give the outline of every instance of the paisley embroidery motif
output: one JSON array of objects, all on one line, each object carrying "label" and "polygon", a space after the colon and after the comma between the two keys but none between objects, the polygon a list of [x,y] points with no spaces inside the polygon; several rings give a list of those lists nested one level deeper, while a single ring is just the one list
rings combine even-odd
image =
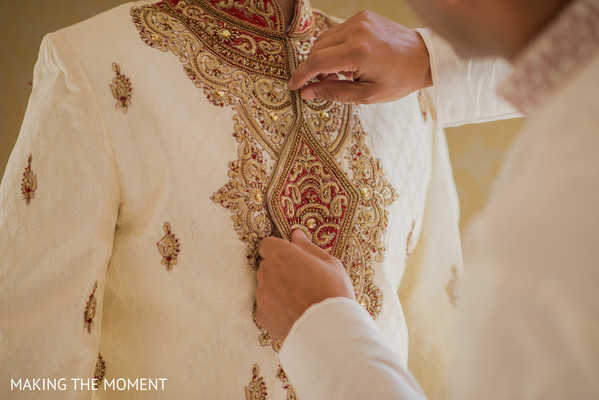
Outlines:
[{"label": "paisley embroidery motif", "polygon": [[179,240],[171,231],[171,226],[169,222],[165,222],[163,228],[165,232],[165,236],[157,243],[157,245],[159,252],[163,258],[161,264],[165,266],[168,271],[172,270],[173,266],[178,264],[178,257],[180,250],[180,245]]},{"label": "paisley embroidery motif", "polygon": [[259,365],[255,364],[252,370],[253,376],[248,386],[245,387],[245,400],[266,400],[267,392],[266,386],[263,379],[260,375]]},{"label": "paisley embroidery motif", "polygon": [[113,69],[116,74],[115,79],[114,77],[110,86],[113,96],[117,100],[116,107],[118,109],[122,109],[126,113],[130,104],[131,104],[132,90],[130,79],[121,73],[120,66],[116,63],[112,64]]},{"label": "paisley embroidery motif", "polygon": [[283,237],[290,238],[293,230],[302,229],[312,241],[324,250],[345,262],[346,250],[350,234],[356,218],[357,207],[360,195],[356,187],[352,184],[327,151],[322,149],[317,141],[304,128],[300,128],[283,152],[273,175],[272,184],[268,192],[270,214],[279,232]]},{"label": "paisley embroidery motif", "polygon": [[84,314],[84,326],[90,334],[93,327],[94,318],[96,313],[97,304],[97,300],[95,296],[96,291],[98,286],[98,282],[96,281],[92,292],[87,302]]},{"label": "paisley embroidery motif", "polygon": [[451,304],[455,309],[457,305],[457,294],[459,283],[459,279],[457,269],[455,265],[451,267],[452,276],[446,288],[447,293]]},{"label": "paisley embroidery motif", "polygon": [[28,206],[34,197],[35,192],[37,188],[37,176],[33,174],[31,167],[32,161],[32,154],[30,154],[28,159],[28,163],[23,174],[21,186],[21,190],[24,200]]},{"label": "paisley embroidery motif", "polygon": [[98,387],[101,387],[100,384],[103,380],[105,376],[106,369],[106,365],[104,360],[100,354],[99,353],[94,373],[94,378],[96,379]]}]

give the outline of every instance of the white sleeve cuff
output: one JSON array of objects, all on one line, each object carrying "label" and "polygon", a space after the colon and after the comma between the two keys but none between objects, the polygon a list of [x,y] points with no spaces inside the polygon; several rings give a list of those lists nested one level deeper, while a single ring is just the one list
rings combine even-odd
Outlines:
[{"label": "white sleeve cuff", "polygon": [[453,49],[451,45],[427,29],[416,29],[426,44],[430,58],[431,71],[433,82],[432,93],[438,124],[442,127],[449,127],[472,123],[477,123],[517,117],[522,116],[519,112],[496,93],[497,87],[511,74],[512,68],[507,62],[496,58],[472,59],[468,60],[460,57]]}]

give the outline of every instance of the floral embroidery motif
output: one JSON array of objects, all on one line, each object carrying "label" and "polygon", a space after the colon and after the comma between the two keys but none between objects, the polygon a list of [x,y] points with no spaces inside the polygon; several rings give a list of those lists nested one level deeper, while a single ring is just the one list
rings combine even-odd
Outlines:
[{"label": "floral embroidery motif", "polygon": [[286,375],[282,367],[282,366],[279,365],[277,372],[277,378],[283,383],[282,388],[286,390],[287,391],[286,400],[297,400],[297,396],[296,395],[295,390],[291,384],[290,384]]},{"label": "floral embroidery motif", "polygon": [[96,313],[97,304],[97,300],[95,296],[96,291],[98,286],[98,282],[96,281],[92,292],[87,302],[84,314],[84,326],[90,334],[93,327],[94,318]]},{"label": "floral embroidery motif", "polygon": [[[276,234],[289,239],[292,229],[299,228],[316,238],[324,249],[341,257],[354,286],[358,300],[376,319],[382,307],[382,294],[373,281],[373,263],[383,261],[383,241],[388,219],[387,208],[397,197],[393,188],[385,181],[379,162],[373,159],[366,144],[366,137],[354,106],[319,100],[302,101],[296,92],[289,91],[287,85],[292,70],[304,60],[317,36],[333,24],[325,17],[312,11],[307,1],[298,2],[298,16],[286,33],[282,15],[275,0],[165,0],[158,3],[131,8],[131,15],[143,41],[150,46],[178,57],[186,74],[195,86],[202,89],[210,102],[219,107],[230,106],[235,110],[233,135],[238,145],[238,160],[229,163],[228,182],[210,198],[231,211],[235,230],[248,249],[247,258],[254,269],[257,264],[257,245],[262,238]],[[255,322],[261,332],[260,343],[277,350],[278,344]]]},{"label": "floral embroidery motif", "polygon": [[115,79],[114,77],[110,86],[113,96],[117,100],[116,107],[118,109],[122,109],[126,113],[130,104],[131,104],[132,90],[130,79],[121,73],[120,66],[116,63],[112,64],[113,69],[116,74]]},{"label": "floral embroidery motif", "polygon": [[32,161],[32,154],[30,154],[28,159],[28,163],[23,174],[22,182],[21,187],[21,191],[24,199],[27,205],[29,205],[31,200],[34,198],[34,194],[37,188],[37,176],[33,174],[31,167]]},{"label": "floral embroidery motif", "polygon": [[253,269],[258,269],[258,256],[257,247],[260,239],[272,235],[272,225],[267,213],[264,194],[266,190],[265,186],[268,180],[264,157],[258,146],[244,128],[240,118],[236,116],[236,120],[234,137],[239,144],[238,153],[238,160],[229,163],[229,182],[210,198],[233,212],[234,229],[240,233],[240,239],[247,244],[248,250],[247,257]]},{"label": "floral embroidery motif", "polygon": [[105,376],[106,368],[105,362],[101,355],[99,353],[98,357],[97,362],[95,367],[94,376],[99,387]]},{"label": "floral embroidery motif", "polygon": [[263,379],[260,375],[260,372],[258,364],[255,364],[252,370],[253,376],[248,386],[245,387],[245,400],[266,400],[267,392],[266,386]]},{"label": "floral embroidery motif", "polygon": [[163,228],[165,232],[165,236],[157,243],[157,245],[159,252],[163,258],[161,264],[166,266],[167,271],[172,270],[173,266],[178,264],[178,260],[177,258],[180,251],[180,245],[179,240],[171,231],[171,226],[169,222],[164,222]]},{"label": "floral embroidery motif", "polygon": [[457,305],[457,293],[459,285],[459,279],[457,269],[455,265],[451,267],[452,276],[446,288],[446,291],[449,297],[450,303],[455,309]]}]

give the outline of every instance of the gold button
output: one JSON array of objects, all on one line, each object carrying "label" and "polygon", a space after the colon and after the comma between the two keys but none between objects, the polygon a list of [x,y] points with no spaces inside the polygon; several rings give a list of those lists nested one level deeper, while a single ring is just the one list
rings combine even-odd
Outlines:
[{"label": "gold button", "polygon": [[313,229],[317,226],[317,223],[315,219],[314,218],[310,218],[306,223],[308,228]]},{"label": "gold button", "polygon": [[261,192],[257,191],[255,194],[255,199],[258,203],[262,203],[263,199],[263,196]]},{"label": "gold button", "polygon": [[221,90],[220,90],[216,92],[216,95],[219,97],[223,97],[225,94],[225,92]]},{"label": "gold button", "polygon": [[270,111],[269,116],[271,120],[276,122],[277,121],[279,117],[278,116],[275,112],[271,112]]},{"label": "gold button", "polygon": [[221,29],[218,34],[221,39],[230,39],[232,35],[230,31],[226,29]]},{"label": "gold button", "polygon": [[328,112],[322,111],[320,114],[320,118],[325,121],[328,121],[330,118],[330,114]]},{"label": "gold button", "polygon": [[368,187],[365,186],[360,189],[363,199],[367,200],[371,198],[372,196],[372,190]]}]

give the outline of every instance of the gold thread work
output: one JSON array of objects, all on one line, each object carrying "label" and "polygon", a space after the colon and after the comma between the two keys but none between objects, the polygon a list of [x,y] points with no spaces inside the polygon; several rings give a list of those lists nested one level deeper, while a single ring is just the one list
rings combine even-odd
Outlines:
[{"label": "gold thread work", "polygon": [[252,371],[253,377],[248,386],[245,386],[245,400],[266,400],[267,396],[267,391],[266,386],[264,380],[260,375],[259,364],[254,364]]},{"label": "gold thread work", "polygon": [[162,256],[162,260],[161,264],[165,266],[167,271],[172,270],[173,266],[178,264],[178,257],[180,250],[180,246],[179,239],[172,233],[172,229],[170,223],[165,222],[163,226],[165,234],[162,238],[157,244],[158,249],[161,256]]},{"label": "gold thread work", "polygon": [[113,96],[117,101],[116,105],[116,109],[122,109],[126,113],[131,103],[132,93],[133,90],[131,84],[130,79],[121,73],[121,68],[117,63],[113,63],[112,66],[116,76],[114,77],[110,86]]},{"label": "gold thread work", "polygon": [[33,172],[31,168],[32,162],[32,154],[30,154],[28,158],[27,166],[25,168],[23,175],[21,186],[21,190],[23,198],[28,206],[34,197],[37,188],[37,176]]},{"label": "gold thread work", "polygon": [[[388,208],[397,198],[396,192],[384,178],[380,163],[371,156],[356,106],[321,100],[304,101],[288,89],[287,82],[292,72],[307,56],[317,36],[333,24],[322,14],[314,13],[306,1],[301,1],[293,24],[286,32],[282,15],[274,0],[166,0],[159,3],[131,8],[131,15],[143,42],[163,52],[170,52],[179,59],[192,84],[203,91],[210,102],[219,107],[229,106],[235,111],[233,136],[237,145],[237,159],[229,163],[228,182],[211,196],[212,201],[231,211],[234,229],[247,247],[248,264],[255,269],[258,262],[257,246],[261,239],[275,234],[289,239],[293,229],[301,229],[327,252],[341,258],[353,284],[358,300],[376,319],[382,308],[382,294],[373,281],[373,263],[382,261],[385,249],[383,243],[388,221]],[[267,333],[257,321],[254,308],[253,319],[260,332],[259,342],[277,352],[281,344]]]},{"label": "gold thread work", "polygon": [[95,378],[98,386],[98,387],[102,387],[100,385],[103,380],[105,376],[106,370],[106,364],[104,360],[100,354],[98,354],[98,357],[94,373],[94,380]]},{"label": "gold thread work", "polygon": [[97,305],[97,300],[95,296],[96,291],[98,286],[98,281],[96,281],[93,290],[88,299],[84,313],[84,326],[87,330],[90,334],[93,326]]}]

